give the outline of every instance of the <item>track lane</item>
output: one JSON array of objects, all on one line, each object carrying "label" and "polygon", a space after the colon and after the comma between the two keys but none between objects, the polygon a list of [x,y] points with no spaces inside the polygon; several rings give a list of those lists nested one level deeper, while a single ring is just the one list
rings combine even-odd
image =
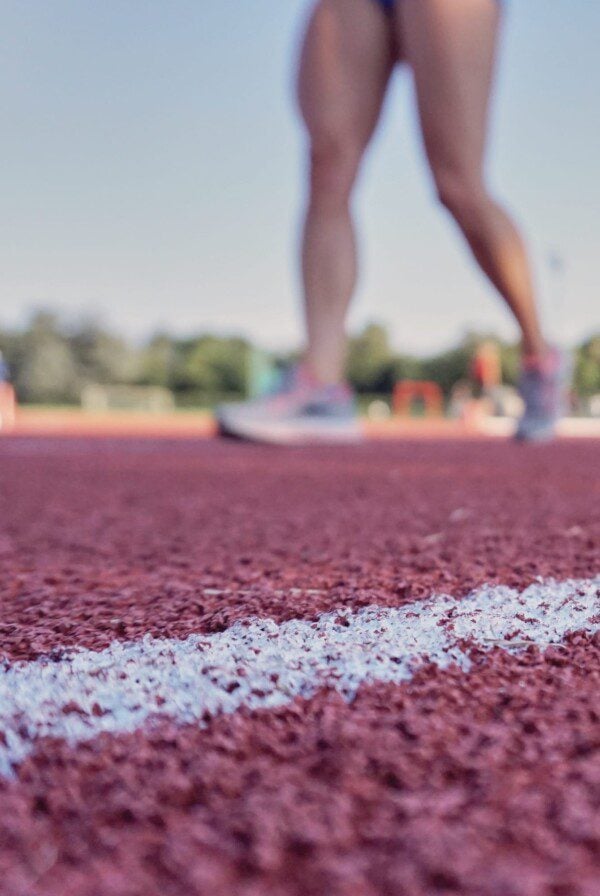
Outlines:
[{"label": "track lane", "polygon": [[[208,721],[205,728],[166,721],[126,734],[103,734],[75,747],[58,738],[42,738],[22,761],[16,780],[0,779],[0,895],[5,896],[253,896],[433,896],[597,896],[600,843],[600,648],[597,635],[577,633],[546,651],[533,647],[512,657],[503,648],[473,654],[471,671],[425,665],[410,682],[363,684],[351,705],[327,688],[275,710],[240,710]],[[146,635],[182,640],[192,633],[222,633],[249,616],[305,620],[342,607],[354,613],[362,606],[405,607],[441,591],[461,597],[486,582],[523,588],[540,576],[588,578],[597,573],[600,530],[598,443],[562,443],[533,449],[501,443],[411,443],[283,452],[217,443],[16,439],[0,441],[0,645],[7,663],[51,656],[62,646],[98,649]]]},{"label": "track lane", "polygon": [[376,444],[343,449],[304,449],[285,451],[212,442],[161,443],[137,441],[11,439],[0,442],[0,651],[6,659],[32,659],[65,644],[100,649],[116,638],[129,641],[146,635],[181,638],[193,632],[219,632],[242,618],[268,616],[275,619],[310,618],[338,607],[397,606],[437,593],[463,594],[488,582],[523,588],[538,576],[562,578],[594,576],[598,567],[600,536],[599,443],[564,442],[535,448],[493,442]]},{"label": "track lane", "polygon": [[338,610],[318,617],[317,621],[293,620],[278,624],[268,619],[247,620],[215,635],[193,635],[184,640],[143,638],[140,642],[114,643],[104,651],[70,650],[49,660],[18,662],[0,670],[0,774],[10,775],[43,737],[63,738],[72,746],[105,733],[119,734],[154,724],[160,716],[176,722],[205,725],[219,715],[248,709],[276,708],[299,697],[308,698],[323,689],[335,690],[350,703],[364,684],[408,681],[424,664],[432,663],[444,669],[453,664],[468,672],[473,665],[472,656],[498,648],[513,654],[529,649],[554,650],[572,633],[600,634],[600,574],[595,579],[539,582],[520,592],[503,586],[482,588],[459,600],[442,594],[399,608],[368,607],[358,611]]},{"label": "track lane", "polygon": [[407,683],[364,686],[350,706],[331,690],[276,710],[252,712],[246,710],[214,720],[206,729],[164,722],[153,730],[115,737],[106,735],[73,749],[61,741],[48,740],[21,765],[18,782],[0,782],[0,892],[18,896],[202,896],[349,896],[460,894],[464,896],[596,896],[599,873],[600,729],[598,706],[600,647],[597,640],[576,634],[563,648],[545,655],[534,649],[515,657],[496,649],[467,674],[454,667],[444,670],[428,665]]}]

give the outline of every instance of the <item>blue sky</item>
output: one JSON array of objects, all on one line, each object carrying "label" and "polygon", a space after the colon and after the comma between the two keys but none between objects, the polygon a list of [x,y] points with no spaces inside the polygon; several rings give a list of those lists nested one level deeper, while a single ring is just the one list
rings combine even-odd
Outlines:
[{"label": "blue sky", "polygon": [[[248,334],[267,346],[291,346],[301,338],[296,258],[304,144],[291,99],[293,60],[308,4],[302,0],[92,0],[3,0],[0,9],[0,101],[4,126],[0,175],[0,324],[20,323],[33,306],[50,305],[69,315],[94,315],[132,337],[142,337],[161,326],[180,333],[207,329]],[[495,189],[513,207],[529,236],[548,328],[554,336],[570,342],[600,327],[597,266],[600,243],[600,5],[593,0],[512,0],[508,10],[495,111],[490,173]],[[362,277],[351,319],[354,328],[372,318],[388,323],[397,347],[425,352],[447,345],[468,327],[489,328],[511,337],[516,332],[497,298],[476,271],[451,223],[436,206],[419,147],[409,77],[401,72],[390,94],[385,120],[373,146],[356,203],[361,217]],[[563,286],[549,273],[548,256],[558,250],[567,262]]]}]

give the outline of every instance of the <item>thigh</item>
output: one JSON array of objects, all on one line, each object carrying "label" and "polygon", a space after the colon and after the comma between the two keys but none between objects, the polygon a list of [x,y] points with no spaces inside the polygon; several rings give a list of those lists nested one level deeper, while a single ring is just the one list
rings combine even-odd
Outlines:
[{"label": "thigh", "polygon": [[366,146],[378,122],[384,97],[394,64],[394,31],[390,18],[376,0],[320,0],[315,7],[309,22],[301,53],[298,84],[298,95],[301,112],[313,142],[346,141],[355,148]]},{"label": "thigh", "polygon": [[485,152],[489,109],[501,15],[499,0],[398,0],[396,18],[401,29],[407,61],[413,70],[421,125],[426,152],[434,174],[440,169],[465,178],[482,178]]}]

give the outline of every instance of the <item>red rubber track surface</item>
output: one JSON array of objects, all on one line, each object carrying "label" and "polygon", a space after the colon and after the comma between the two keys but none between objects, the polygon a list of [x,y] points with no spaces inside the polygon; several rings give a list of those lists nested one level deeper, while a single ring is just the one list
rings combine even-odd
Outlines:
[{"label": "red rubber track surface", "polygon": [[[511,657],[499,651],[480,658],[471,674],[426,667],[410,684],[365,687],[350,707],[328,691],[275,712],[240,713],[213,721],[206,730],[169,724],[121,737],[102,736],[77,748],[47,740],[21,766],[16,782],[0,782],[0,893],[15,896],[184,896],[199,894],[246,896],[449,896],[598,896],[600,883],[600,643],[577,635],[563,648]],[[336,606],[397,605],[440,591],[459,595],[486,581],[525,586],[537,576],[588,577],[599,572],[600,515],[599,444],[566,442],[532,448],[494,442],[374,444],[353,448],[280,450],[232,444],[12,439],[0,442],[1,529],[0,642],[6,659],[30,659],[64,645],[103,647],[112,640],[222,630],[238,618],[311,616]]]},{"label": "red rubber track surface", "polygon": [[397,605],[441,591],[458,596],[485,582],[525,586],[537,576],[586,577],[597,572],[600,537],[600,443],[562,443],[532,448],[494,442],[374,444],[354,448],[282,450],[217,442],[179,443],[25,440],[0,441],[0,584],[2,653],[9,659],[30,659],[59,646],[105,647],[114,638],[135,639],[147,633],[181,638],[194,631],[218,631],[247,616],[306,617],[343,605]]}]

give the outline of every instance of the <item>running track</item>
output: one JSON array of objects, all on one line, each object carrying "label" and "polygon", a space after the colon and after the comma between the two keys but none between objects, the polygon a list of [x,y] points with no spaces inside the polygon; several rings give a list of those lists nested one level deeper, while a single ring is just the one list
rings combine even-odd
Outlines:
[{"label": "running track", "polygon": [[[0,651],[6,664],[0,678],[0,754],[16,760],[0,779],[0,892],[12,896],[195,896],[424,896],[597,896],[600,891],[600,551],[600,447],[598,442],[565,442],[531,449],[495,441],[379,444],[350,448],[280,450],[209,442],[14,438],[0,440]],[[114,705],[102,690],[105,660],[123,691]],[[156,716],[136,696],[136,687],[156,705]],[[441,625],[419,629],[439,611]],[[508,615],[488,630],[486,619]],[[211,703],[212,686],[225,696]],[[374,634],[364,635],[375,612]],[[419,652],[425,642],[430,663]]]}]

